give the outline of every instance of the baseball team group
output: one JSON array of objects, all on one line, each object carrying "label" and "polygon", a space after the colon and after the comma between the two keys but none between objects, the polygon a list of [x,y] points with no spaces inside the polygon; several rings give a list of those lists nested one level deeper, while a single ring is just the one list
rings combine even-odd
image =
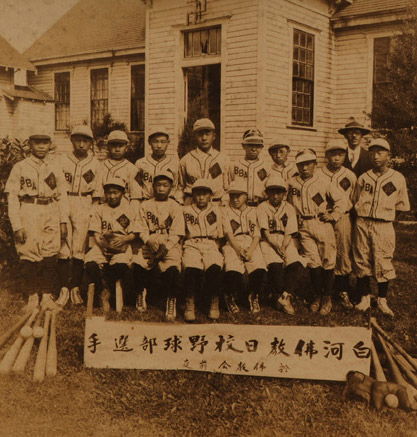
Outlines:
[{"label": "baseball team group", "polygon": [[[325,149],[326,164],[319,168],[315,151],[310,148],[300,150],[290,159],[291,144],[282,135],[267,145],[260,130],[252,129],[245,131],[242,139],[243,157],[232,161],[223,153],[213,148],[216,135],[216,126],[207,118],[197,120],[193,127],[196,147],[180,159],[166,152],[170,143],[169,131],[162,127],[151,130],[148,139],[151,153],[133,164],[124,157],[130,142],[125,132],[114,129],[107,138],[108,158],[99,162],[91,151],[94,137],[87,124],[74,127],[71,133],[72,152],[62,155],[50,154],[51,136],[39,130],[29,137],[31,154],[13,167],[6,185],[9,213],[29,308],[41,305],[51,308],[64,307],[67,303],[82,304],[85,297],[80,291],[82,280],[94,285],[95,303],[108,312],[115,303],[115,283],[121,281],[125,305],[134,306],[141,314],[147,310],[147,295],[158,280],[166,303],[165,320],[174,321],[177,315],[177,300],[184,304],[184,321],[191,322],[196,319],[196,298],[205,296],[207,303],[206,313],[213,321],[220,317],[219,299],[223,299],[228,311],[235,315],[246,300],[250,312],[258,313],[267,296],[279,310],[291,315],[295,313],[293,298],[297,282],[303,269],[307,269],[311,279],[309,311],[325,316],[332,310],[332,300],[339,299],[343,307],[365,311],[371,306],[371,277],[377,282],[377,308],[385,314],[394,315],[387,302],[388,283],[396,276],[392,262],[395,246],[394,221],[398,212],[410,210],[405,178],[390,166],[391,157],[390,144],[383,138],[372,139],[365,150],[363,137],[371,132],[352,117],[339,130],[340,138],[329,142]],[[260,154],[265,145],[270,156],[264,159]]]}]

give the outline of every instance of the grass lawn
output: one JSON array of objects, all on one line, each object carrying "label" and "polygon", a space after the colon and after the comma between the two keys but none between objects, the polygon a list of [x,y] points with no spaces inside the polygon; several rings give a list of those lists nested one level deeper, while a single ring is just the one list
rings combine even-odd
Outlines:
[{"label": "grass lawn", "polygon": [[[96,370],[83,368],[83,348],[84,308],[69,307],[58,315],[57,335],[58,347],[58,376],[39,384],[31,381],[34,363],[33,355],[23,376],[12,375],[0,378],[0,436],[238,436],[417,436],[417,412],[407,413],[401,410],[384,409],[378,413],[362,402],[352,400],[344,402],[342,398],[344,383],[338,383],[238,376],[193,372],[122,370]],[[398,277],[392,284],[389,302],[396,315],[394,321],[375,312],[381,326],[388,332],[410,353],[417,357],[417,248],[415,244],[417,225],[397,225],[396,265]],[[344,310],[337,303],[329,316],[311,315],[299,299],[295,318],[265,307],[260,316],[253,316],[244,311],[235,318],[222,312],[221,323],[334,326],[368,326],[369,315]],[[0,334],[16,319],[23,304],[23,297],[15,291],[16,283],[12,281],[3,281],[0,297]],[[162,306],[150,310],[141,320],[158,321],[163,319]],[[122,313],[125,319],[140,319],[139,315],[132,309]],[[207,320],[200,314],[200,322]]]}]

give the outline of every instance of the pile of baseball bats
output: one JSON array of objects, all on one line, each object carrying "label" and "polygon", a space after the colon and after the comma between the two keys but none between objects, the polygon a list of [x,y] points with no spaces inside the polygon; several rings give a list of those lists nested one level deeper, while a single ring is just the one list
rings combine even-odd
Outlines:
[{"label": "pile of baseball bats", "polygon": [[380,345],[385,357],[385,361],[389,367],[389,371],[384,371],[376,349],[374,343],[372,345],[372,361],[375,377],[379,381],[388,381],[397,383],[405,387],[410,405],[412,410],[417,410],[417,359],[408,354],[390,335],[385,332],[377,322],[375,318],[371,318],[371,324],[373,328],[373,341],[377,340]]},{"label": "pile of baseball bats", "polygon": [[[0,349],[13,338],[12,342],[5,350],[0,352],[0,374],[23,373],[31,356],[33,350],[36,354],[36,358],[33,374],[33,380],[41,382],[45,379],[45,376],[55,376],[57,372],[56,326],[56,318],[58,310],[48,310],[35,308],[21,317],[16,323],[0,336]],[[36,353],[35,340],[39,340],[37,343],[38,349]]]}]

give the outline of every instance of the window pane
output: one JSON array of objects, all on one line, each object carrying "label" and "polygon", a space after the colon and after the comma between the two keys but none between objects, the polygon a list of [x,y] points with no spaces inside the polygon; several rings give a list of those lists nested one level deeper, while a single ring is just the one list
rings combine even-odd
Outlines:
[{"label": "window pane", "polygon": [[215,28],[209,30],[209,47],[208,54],[215,54],[217,50],[217,40],[216,42],[217,36],[217,29]]},{"label": "window pane", "polygon": [[55,73],[54,77],[55,83],[54,97],[55,99],[55,130],[68,130],[70,126],[70,72],[64,72],[62,73]]},{"label": "window pane", "polygon": [[200,32],[193,32],[193,56],[200,56],[201,54],[200,36]]},{"label": "window pane", "polygon": [[203,55],[216,55],[221,54],[221,29],[220,25],[215,27],[184,32],[184,57],[199,57]]},{"label": "window pane", "polygon": [[99,69],[97,70],[91,70],[91,117],[92,127],[103,122],[104,116],[108,111],[108,69]]},{"label": "window pane", "polygon": [[221,27],[219,27],[216,29],[217,37],[217,49],[216,53],[219,54],[221,54]]},{"label": "window pane", "polygon": [[144,131],[145,117],[144,107],[145,105],[145,70],[144,65],[137,65],[131,67],[131,131]]}]

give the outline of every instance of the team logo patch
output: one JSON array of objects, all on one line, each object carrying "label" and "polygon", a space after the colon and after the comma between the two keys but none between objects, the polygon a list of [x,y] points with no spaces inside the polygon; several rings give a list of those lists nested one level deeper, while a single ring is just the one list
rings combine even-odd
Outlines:
[{"label": "team logo patch", "polygon": [[141,186],[143,186],[143,170],[139,170],[136,175],[134,179],[135,179],[137,183]]},{"label": "team logo patch", "polygon": [[168,216],[164,223],[165,223],[166,228],[169,229],[171,227],[173,220],[171,216]]},{"label": "team logo patch", "polygon": [[48,185],[51,190],[54,190],[57,186],[56,178],[53,172],[51,172],[48,177],[44,180],[47,185]]},{"label": "team logo patch", "polygon": [[265,169],[263,168],[257,172],[258,176],[261,181],[265,180],[267,176],[267,173]]},{"label": "team logo patch", "polygon": [[237,228],[238,230],[240,226],[240,223],[239,223],[233,219],[229,221],[231,222],[230,223],[233,233],[236,232]]},{"label": "team logo patch", "polygon": [[334,200],[330,195],[326,195],[327,206],[326,206],[328,210],[332,210],[334,206]]},{"label": "team logo patch", "polygon": [[125,229],[129,226],[130,222],[129,218],[124,214],[122,214],[117,220],[117,222],[121,225],[123,229]]},{"label": "team logo patch", "polygon": [[284,227],[286,227],[288,222],[288,217],[286,213],[280,218],[280,219]]},{"label": "team logo patch", "polygon": [[320,206],[324,201],[324,200],[320,193],[316,193],[316,195],[311,199],[317,204],[315,205]]},{"label": "team logo patch", "polygon": [[293,176],[294,177],[295,177],[299,176],[299,172],[295,172]]},{"label": "team logo patch", "polygon": [[347,179],[346,177],[341,180],[339,185],[340,185],[343,190],[346,191],[351,187],[351,183],[348,178]]},{"label": "team logo patch", "polygon": [[212,178],[213,179],[217,178],[222,172],[222,171],[219,164],[217,163],[215,163],[209,170],[209,172]]},{"label": "team logo patch", "polygon": [[392,182],[389,182],[383,186],[382,189],[385,193],[388,197],[396,191],[396,187],[395,186]]},{"label": "team logo patch", "polygon": [[88,183],[92,182],[95,176],[92,170],[91,169],[84,173],[83,176],[84,180]]},{"label": "team logo patch", "polygon": [[207,222],[211,225],[212,225],[217,221],[217,217],[215,213],[212,210],[207,216]]}]

